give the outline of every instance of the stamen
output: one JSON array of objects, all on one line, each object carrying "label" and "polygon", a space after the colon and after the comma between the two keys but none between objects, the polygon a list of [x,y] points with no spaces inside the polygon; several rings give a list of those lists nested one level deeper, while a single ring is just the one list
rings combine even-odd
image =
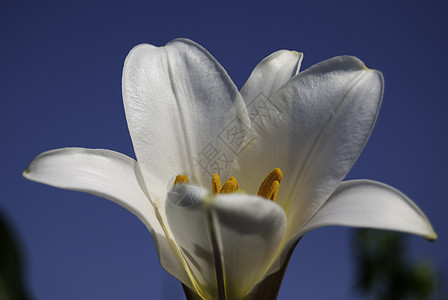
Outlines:
[{"label": "stamen", "polygon": [[[267,199],[275,202],[279,191],[279,187],[282,180],[282,173],[279,168],[275,168],[269,173],[261,184],[258,191],[257,195],[263,197]],[[233,193],[239,190],[239,184],[236,178],[232,176],[227,180],[223,186],[221,186],[221,181],[219,175],[215,173],[212,177],[212,190],[213,196],[219,193]],[[189,183],[188,175],[177,175],[174,181],[174,185]]]},{"label": "stamen", "polygon": [[221,188],[221,183],[219,175],[215,173],[212,177],[212,192],[214,197],[216,194],[221,192],[222,186]]},{"label": "stamen", "polygon": [[282,177],[282,173],[280,169],[279,168],[275,168],[270,172],[261,184],[258,191],[257,195],[273,201],[275,201],[278,193],[279,187],[280,182],[281,184]]},{"label": "stamen", "polygon": [[226,182],[222,188],[221,191],[221,193],[231,193],[235,192],[239,189],[239,185],[238,182],[235,177],[231,176]]},{"label": "stamen", "polygon": [[174,185],[180,184],[189,183],[189,180],[187,175],[177,175],[176,177],[173,185],[176,186]]},{"label": "stamen", "polygon": [[269,199],[274,202],[275,202],[278,194],[279,188],[280,183],[278,181],[274,181],[271,187],[271,192],[268,199]]}]

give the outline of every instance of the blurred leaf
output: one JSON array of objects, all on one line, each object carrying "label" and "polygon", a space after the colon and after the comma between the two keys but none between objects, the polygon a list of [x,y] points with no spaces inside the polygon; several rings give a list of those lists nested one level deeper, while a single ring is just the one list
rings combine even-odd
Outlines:
[{"label": "blurred leaf", "polygon": [[357,277],[356,288],[366,297],[382,300],[409,299],[424,300],[430,297],[435,287],[435,273],[432,267],[429,263],[419,262],[411,262],[407,257],[405,245],[405,235],[401,233],[370,229],[360,229],[356,231],[353,241],[353,246],[355,254],[357,267]]},{"label": "blurred leaf", "polygon": [[21,260],[21,254],[16,240],[11,230],[7,225],[5,220],[0,214],[0,300],[29,300],[30,298],[27,294],[23,282],[23,266]]}]

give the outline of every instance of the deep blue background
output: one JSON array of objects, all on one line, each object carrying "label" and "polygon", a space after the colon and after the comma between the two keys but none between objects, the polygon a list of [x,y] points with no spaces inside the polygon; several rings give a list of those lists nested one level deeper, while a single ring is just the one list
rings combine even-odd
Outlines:
[{"label": "deep blue background", "polygon": [[[181,299],[183,295],[179,284],[160,267],[151,236],[137,218],[117,205],[94,196],[56,189],[27,181],[20,174],[39,152],[61,147],[75,146],[113,149],[134,157],[121,101],[121,75],[124,58],[134,45],[145,42],[160,46],[177,37],[189,37],[206,47],[226,69],[240,88],[255,65],[273,51],[284,48],[304,52],[303,69],[324,59],[343,54],[358,56],[369,67],[383,71],[386,85],[383,106],[375,129],[364,151],[348,178],[373,178],[399,188],[418,204],[432,222],[439,238],[434,244],[417,237],[409,238],[409,251],[413,257],[432,261],[443,279],[448,280],[448,233],[446,187],[448,183],[447,168],[447,62],[448,10],[443,1],[357,1],[193,2],[185,1],[60,1],[50,2],[1,0],[0,5],[0,171],[0,208],[8,217],[22,243],[27,265],[27,281],[36,300]],[[279,299],[358,299],[352,288],[354,277],[350,238],[353,230],[344,228],[323,228],[306,235],[295,251],[280,293]]]}]

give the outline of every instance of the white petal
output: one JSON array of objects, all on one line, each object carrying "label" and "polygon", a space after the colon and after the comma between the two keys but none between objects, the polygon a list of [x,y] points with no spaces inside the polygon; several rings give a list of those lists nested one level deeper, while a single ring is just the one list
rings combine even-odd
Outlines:
[{"label": "white petal", "polygon": [[362,227],[400,231],[419,235],[429,240],[435,240],[437,236],[432,227],[429,221],[421,210],[408,198],[402,193],[394,188],[382,183],[369,180],[353,180],[343,182],[339,185],[334,193],[317,212],[285,245],[276,260],[271,267],[269,273],[277,271],[283,264],[285,260],[289,258],[288,253],[293,245],[305,234],[314,229],[326,226],[339,226]]},{"label": "white petal", "polygon": [[223,262],[226,287],[226,294],[229,299],[241,299],[250,289],[256,283],[264,276],[278,251],[286,229],[286,217],[282,208],[274,202],[259,197],[236,193],[236,194],[217,196],[213,207],[214,223],[220,243]]},{"label": "white petal", "polygon": [[334,193],[320,209],[299,232],[299,237],[316,228],[333,225],[364,227],[400,231],[419,235],[429,240],[435,240],[437,236],[428,220],[422,211],[408,198],[402,193],[394,188],[379,182],[367,180],[354,180],[341,183]]},{"label": "white petal", "polygon": [[295,51],[281,50],[275,52],[264,59],[255,67],[246,83],[242,88],[240,92],[246,104],[250,118],[252,119],[257,114],[256,102],[252,102],[258,97],[269,98],[282,86],[299,72],[300,66],[303,58],[303,54]]},{"label": "white petal", "polygon": [[[179,207],[171,204],[167,206],[167,211],[169,223],[176,240],[198,278],[204,298],[218,299],[217,294],[225,290],[227,299],[242,299],[249,289],[265,275],[279,248],[286,226],[286,218],[282,209],[275,203],[259,197],[236,193],[228,195],[220,195],[212,199],[207,200],[203,198],[190,207]],[[216,284],[221,280],[225,280],[224,284]]]},{"label": "white petal", "polygon": [[191,286],[188,276],[179,261],[177,256],[159,223],[155,210],[146,194],[145,187],[137,163],[131,158],[111,150],[75,148],[65,148],[45,152],[36,157],[30,164],[24,174],[27,179],[60,188],[85,192],[100,196],[110,200],[122,206],[137,216],[149,229],[155,241],[161,264],[165,269],[180,280]]},{"label": "white petal", "polygon": [[110,150],[75,148],[63,148],[42,153],[31,162],[24,174],[27,179],[61,188],[85,192],[93,194],[113,201],[124,207],[139,217],[147,225],[152,227],[154,223],[158,223],[156,219],[152,219],[148,212],[151,212],[150,203],[139,184],[137,174],[138,168],[134,160],[122,154]]},{"label": "white petal", "polygon": [[158,206],[162,206],[167,192],[171,187],[175,176],[179,174],[191,175],[190,180],[199,185],[209,185],[212,173],[218,173],[223,177],[228,178],[229,168],[250,123],[241,95],[221,65],[202,47],[189,40],[174,40],[162,48],[146,44],[139,45],[132,49],[126,59],[123,72],[123,94],[126,116],[134,147],[149,192],[153,200]]},{"label": "white petal", "polygon": [[209,207],[204,199],[205,195],[200,195],[207,192],[202,189],[192,185],[176,185],[168,195],[168,199],[166,205],[167,224],[172,232],[174,239],[187,263],[186,267],[196,288],[194,290],[205,299],[218,299],[217,294],[216,276],[213,244],[211,238],[209,214]]},{"label": "white petal", "polygon": [[277,201],[285,210],[288,220],[287,238],[295,234],[304,223],[319,209],[326,199],[330,196],[354,163],[364,146],[374,125],[382,98],[383,82],[381,73],[366,68],[361,61],[352,57],[337,57],[318,64],[292,78],[265,103],[265,110],[254,119],[249,143],[238,158],[239,167],[234,171],[243,189],[247,189],[251,193],[256,193],[259,185],[271,169],[278,167],[284,172]]}]

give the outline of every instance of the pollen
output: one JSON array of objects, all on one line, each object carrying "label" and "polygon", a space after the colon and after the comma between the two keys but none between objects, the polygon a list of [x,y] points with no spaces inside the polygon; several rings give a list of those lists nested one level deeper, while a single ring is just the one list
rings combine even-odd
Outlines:
[{"label": "pollen", "polygon": [[280,169],[279,168],[275,168],[270,172],[261,184],[258,191],[257,195],[273,201],[275,201],[279,190],[279,186],[282,180],[282,173]]},{"label": "pollen", "polygon": [[187,175],[177,175],[174,181],[174,186],[178,184],[182,184],[189,183],[189,180]]},{"label": "pollen", "polygon": [[239,184],[236,178],[232,176],[226,181],[221,190],[221,193],[231,193],[236,192],[239,188]]},{"label": "pollen", "polygon": [[212,192],[214,196],[218,193],[220,193],[222,188],[221,185],[221,183],[219,175],[215,173],[212,177]]},{"label": "pollen", "polygon": [[[257,195],[267,199],[275,202],[279,191],[280,184],[282,180],[282,173],[279,168],[275,168],[268,174],[261,184],[258,191]],[[239,189],[239,184],[236,178],[232,175],[222,186],[220,176],[215,173],[212,177],[211,184],[212,182],[212,192],[214,197],[218,194],[227,194],[237,192]],[[174,185],[181,184],[185,184],[189,183],[189,178],[185,175],[177,175],[174,182]]]},{"label": "pollen", "polygon": [[222,187],[221,186],[221,181],[219,175],[215,173],[212,177],[212,191],[214,196],[219,193],[232,193],[236,192],[239,188],[239,184],[237,180],[234,176],[232,176],[226,181]]}]

